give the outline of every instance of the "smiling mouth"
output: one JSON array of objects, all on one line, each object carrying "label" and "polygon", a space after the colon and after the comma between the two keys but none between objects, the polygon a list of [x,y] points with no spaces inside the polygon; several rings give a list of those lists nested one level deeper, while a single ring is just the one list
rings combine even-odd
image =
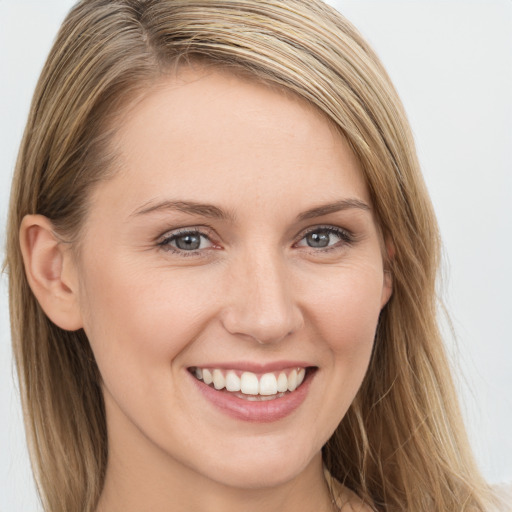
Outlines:
[{"label": "smiling mouth", "polygon": [[193,367],[188,370],[197,379],[217,391],[227,393],[248,401],[267,401],[277,399],[292,393],[303,384],[304,380],[317,368],[314,367],[297,367],[269,373],[259,374],[247,371],[242,372],[238,370],[226,370],[215,368],[207,368]]}]

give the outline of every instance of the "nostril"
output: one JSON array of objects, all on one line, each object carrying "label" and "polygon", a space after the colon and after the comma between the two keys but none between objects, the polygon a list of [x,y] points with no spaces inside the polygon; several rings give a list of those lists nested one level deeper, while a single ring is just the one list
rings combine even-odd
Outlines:
[{"label": "nostril", "polygon": [[279,310],[258,312],[254,310],[248,310],[243,306],[230,308],[222,319],[222,323],[225,329],[231,334],[249,338],[261,345],[272,343],[277,343],[291,336],[302,328],[303,322],[300,311],[277,311]]}]

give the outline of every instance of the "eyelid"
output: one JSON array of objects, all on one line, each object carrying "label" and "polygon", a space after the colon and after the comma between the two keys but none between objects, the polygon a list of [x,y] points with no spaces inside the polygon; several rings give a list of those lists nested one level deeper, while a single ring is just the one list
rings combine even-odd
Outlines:
[{"label": "eyelid", "polygon": [[[326,224],[327,225],[318,225],[310,227],[300,232],[296,239],[294,246],[298,246],[298,244],[300,242],[305,239],[308,234],[323,230],[329,232],[338,236],[342,239],[343,246],[352,244],[356,241],[356,237],[350,230],[343,228],[339,226]],[[338,243],[324,248],[317,248],[306,246],[300,246],[298,247],[305,247],[312,250],[316,252],[321,251],[329,250],[337,247]]]},{"label": "eyelid", "polygon": [[[199,226],[190,226],[168,229],[162,234],[156,238],[156,244],[161,249],[184,256],[191,256],[205,254],[210,249],[218,249],[222,247],[215,240],[217,237],[215,232],[211,227],[203,225]],[[321,224],[312,226],[302,230],[295,238],[294,247],[298,247],[318,253],[318,252],[327,251],[353,244],[357,241],[356,235],[349,230],[340,226],[329,224]],[[212,244],[210,247],[193,250],[184,250],[169,244],[174,239],[189,234],[197,234],[205,238]],[[321,248],[317,248],[305,245],[297,245],[310,234],[319,231],[327,231],[339,237],[340,241],[332,245]]]},{"label": "eyelid", "polygon": [[193,225],[191,226],[183,226],[176,228],[172,228],[166,229],[163,233],[156,237],[155,241],[158,243],[159,242],[167,240],[172,237],[183,235],[191,233],[197,233],[211,240],[215,234],[213,229],[206,225]]},{"label": "eyelid", "polygon": [[[215,233],[210,227],[202,225],[204,226],[189,226],[166,230],[163,234],[157,237],[156,244],[162,250],[183,256],[192,256],[203,255],[208,249],[218,249],[219,245],[214,241]],[[196,234],[207,239],[211,244],[211,246],[194,250],[184,250],[171,245],[172,240],[188,234]]]}]

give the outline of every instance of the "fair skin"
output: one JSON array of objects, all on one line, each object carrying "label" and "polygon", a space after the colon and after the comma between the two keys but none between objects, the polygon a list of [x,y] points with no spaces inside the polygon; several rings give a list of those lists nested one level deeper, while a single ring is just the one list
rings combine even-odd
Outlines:
[{"label": "fair skin", "polygon": [[[93,191],[77,258],[69,246],[58,242],[47,219],[37,215],[24,218],[21,240],[29,281],[47,315],[65,329],[85,329],[102,376],[108,428],[109,458],[105,485],[98,512],[133,511],[274,512],[333,510],[323,473],[321,449],[343,417],[358,390],[368,366],[379,314],[391,295],[391,281],[384,269],[381,238],[358,162],[344,140],[317,111],[297,98],[224,72],[195,69],[163,80],[126,112],[112,146],[118,153],[120,171]],[[217,380],[246,372],[260,381],[284,373],[291,383],[293,370],[304,375],[304,380],[294,391],[249,393],[214,389],[218,382],[207,385],[205,374],[216,372]],[[341,497],[356,510],[367,510],[344,488]]]}]

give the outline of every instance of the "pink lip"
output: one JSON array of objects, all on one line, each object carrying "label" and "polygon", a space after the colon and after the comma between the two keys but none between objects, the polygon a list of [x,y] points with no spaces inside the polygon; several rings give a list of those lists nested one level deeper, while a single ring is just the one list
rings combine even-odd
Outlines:
[{"label": "pink lip", "polygon": [[[312,381],[316,372],[308,372],[304,381],[296,390],[281,397],[273,400],[263,401],[248,401],[240,398],[224,390],[219,391],[207,385],[187,372],[187,373],[205,398],[216,407],[229,416],[236,419],[251,422],[265,423],[277,421],[289,415],[299,407],[304,401],[307,395]],[[284,367],[295,366],[300,366],[304,367],[306,365],[287,362]],[[265,368],[265,372],[276,371],[283,368],[282,366],[270,370],[268,364]],[[243,369],[247,371],[254,371],[254,365],[252,365],[253,370],[247,370],[245,366]],[[219,369],[223,365],[219,365],[214,367]],[[237,364],[234,368],[241,368]],[[233,366],[226,366],[226,368],[233,368]]]},{"label": "pink lip", "polygon": [[204,365],[199,364],[197,367],[202,368],[207,368],[229,370],[229,369],[252,372],[256,374],[262,374],[293,368],[305,368],[313,366],[311,363],[303,361],[291,361],[293,360],[283,361],[285,360],[268,363],[258,363],[246,361],[215,363],[210,362]]}]

